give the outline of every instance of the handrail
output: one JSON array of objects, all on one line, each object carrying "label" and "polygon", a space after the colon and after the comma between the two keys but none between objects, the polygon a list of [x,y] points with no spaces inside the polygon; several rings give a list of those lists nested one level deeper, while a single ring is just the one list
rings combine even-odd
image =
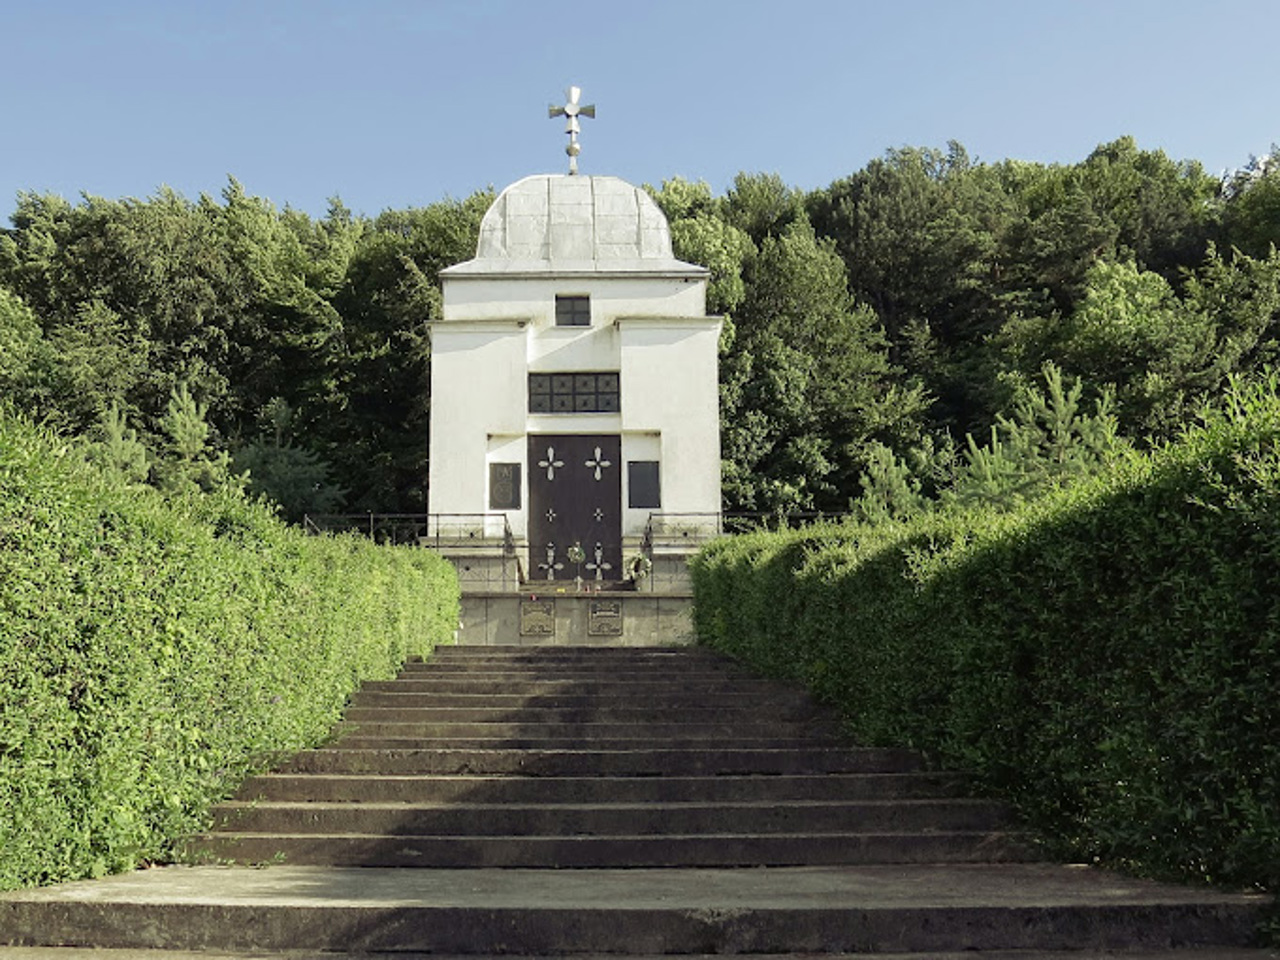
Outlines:
[{"label": "handrail", "polygon": [[670,512],[656,511],[649,514],[641,541],[641,551],[651,559],[655,545],[659,540],[698,543],[716,536],[737,534],[763,530],[792,529],[816,522],[843,519],[847,513],[826,513],[814,511],[799,512],[733,511],[711,512]]},{"label": "handrail", "polygon": [[503,513],[422,514],[418,513],[365,513],[361,514],[328,514],[304,515],[303,522],[305,528],[316,534],[336,532],[353,532],[363,534],[379,542],[440,547],[495,540],[501,542],[505,555],[515,554],[515,540],[507,515]]}]

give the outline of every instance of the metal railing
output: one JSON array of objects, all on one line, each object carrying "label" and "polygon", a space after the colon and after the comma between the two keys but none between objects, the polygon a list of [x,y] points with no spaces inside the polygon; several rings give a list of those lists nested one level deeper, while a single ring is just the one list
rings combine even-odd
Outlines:
[{"label": "metal railing", "polygon": [[504,553],[512,556],[515,552],[515,541],[506,513],[448,514],[330,514],[304,515],[303,526],[312,533],[360,533],[380,543],[417,545],[435,548],[480,545],[486,542],[500,542]]},{"label": "metal railing", "polygon": [[427,527],[427,514],[366,513],[362,514],[304,514],[303,527],[314,534],[333,533],[354,533],[366,536],[378,543],[402,545],[416,545]]},{"label": "metal railing", "polygon": [[678,548],[687,545],[692,548],[723,533],[723,516],[717,512],[690,513],[650,512],[641,541],[641,552],[651,559],[656,546]]},{"label": "metal railing", "polygon": [[773,530],[796,529],[816,523],[832,521],[837,522],[849,516],[848,512],[828,513],[815,511],[805,512],[757,512],[735,511],[722,514],[722,532],[728,534],[748,533],[763,530]]},{"label": "metal railing", "polygon": [[421,541],[422,545],[434,548],[460,548],[470,546],[480,546],[497,541],[501,542],[504,554],[512,556],[516,553],[515,539],[507,515],[503,513],[440,513],[427,515],[427,529]]},{"label": "metal railing", "polygon": [[843,513],[798,512],[704,512],[698,513],[650,512],[642,538],[641,549],[651,559],[656,546],[677,549],[687,545],[692,549],[716,536],[746,533],[762,530],[796,529],[820,521],[837,521],[848,515]]}]

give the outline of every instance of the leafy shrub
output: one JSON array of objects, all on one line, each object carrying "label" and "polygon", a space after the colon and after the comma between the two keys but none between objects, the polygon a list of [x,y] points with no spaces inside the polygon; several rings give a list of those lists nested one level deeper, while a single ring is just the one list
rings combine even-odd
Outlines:
[{"label": "leafy shrub", "polygon": [[1063,855],[1123,865],[1148,873],[1280,889],[1280,444],[1280,402],[1272,379],[1254,386],[1236,385],[1223,407],[1174,443],[1146,457],[1128,456],[1111,471],[1003,514],[989,507],[872,525],[827,525],[782,534],[757,534],[714,542],[693,562],[696,628],[702,641],[740,657],[767,673],[801,679],[844,712],[852,734],[871,744],[909,744],[972,772],[992,790],[1011,798]]},{"label": "leafy shrub", "polygon": [[322,741],[351,691],[365,678],[389,678],[409,654],[424,655],[457,625],[457,585],[451,566],[426,550],[380,548],[354,538],[310,538],[279,523],[266,508],[230,492],[169,497],[100,471],[55,438],[0,411],[0,851],[0,888],[100,875],[169,856],[177,839],[200,827],[211,803],[278,754]]}]

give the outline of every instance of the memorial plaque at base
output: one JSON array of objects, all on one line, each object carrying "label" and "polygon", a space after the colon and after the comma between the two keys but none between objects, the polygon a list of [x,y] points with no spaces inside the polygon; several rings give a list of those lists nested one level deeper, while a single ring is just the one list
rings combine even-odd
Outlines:
[{"label": "memorial plaque at base", "polygon": [[520,605],[520,621],[519,632],[521,636],[536,636],[540,637],[555,636],[555,600],[521,600]]},{"label": "memorial plaque at base", "polygon": [[590,602],[589,607],[588,636],[622,636],[623,630],[622,600],[598,600]]}]

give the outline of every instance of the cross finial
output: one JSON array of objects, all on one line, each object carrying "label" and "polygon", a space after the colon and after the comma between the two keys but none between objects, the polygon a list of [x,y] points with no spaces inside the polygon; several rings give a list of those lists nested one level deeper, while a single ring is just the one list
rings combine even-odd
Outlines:
[{"label": "cross finial", "polygon": [[578,140],[578,135],[580,131],[579,116],[595,118],[595,105],[579,105],[581,90],[576,86],[570,86],[566,92],[567,102],[562,106],[550,105],[549,110],[549,118],[563,116],[567,117],[565,131],[570,139],[565,151],[569,158],[569,175],[577,175],[577,158],[581,149]]}]

